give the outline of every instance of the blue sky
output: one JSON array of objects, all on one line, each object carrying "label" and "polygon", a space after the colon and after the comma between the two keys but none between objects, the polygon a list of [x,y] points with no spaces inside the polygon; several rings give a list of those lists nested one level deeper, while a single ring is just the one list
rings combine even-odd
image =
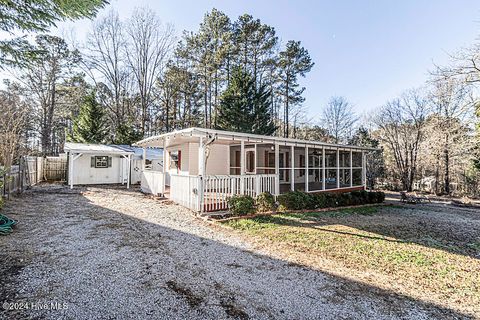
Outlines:
[{"label": "blue sky", "polygon": [[[378,107],[404,90],[421,85],[428,79],[428,71],[432,69],[434,64],[444,64],[448,62],[448,54],[473,43],[480,34],[480,1],[441,0],[429,0],[338,1],[272,1],[236,0],[210,1],[158,0],[152,1],[112,0],[107,9],[115,8],[123,18],[127,18],[135,6],[147,6],[156,12],[162,21],[173,23],[179,34],[184,30],[196,30],[205,12],[216,8],[228,14],[233,20],[242,13],[248,13],[274,27],[283,42],[293,39],[300,40],[309,51],[315,63],[314,68],[302,82],[305,87],[306,106],[311,117],[316,118],[331,95],[343,95],[355,105],[357,112],[361,114]],[[79,22],[59,25],[61,29],[73,27],[81,41],[89,27],[89,23]]]}]

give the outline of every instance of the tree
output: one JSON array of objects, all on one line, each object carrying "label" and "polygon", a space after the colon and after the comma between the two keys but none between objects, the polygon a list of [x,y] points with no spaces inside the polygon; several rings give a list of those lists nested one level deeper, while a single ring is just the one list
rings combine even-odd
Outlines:
[{"label": "tree", "polygon": [[427,113],[428,115],[428,104],[423,94],[420,90],[410,90],[397,99],[390,101],[381,108],[373,120],[377,127],[376,137],[384,148],[384,152],[386,161],[391,161],[395,169],[391,174],[400,178],[403,190],[412,191],[413,182],[417,172],[417,163],[419,152],[420,144],[424,137]]},{"label": "tree", "polygon": [[107,132],[105,124],[105,113],[104,108],[96,99],[95,91],[93,91],[85,97],[78,116],[73,122],[72,134],[70,136],[70,141],[82,143],[101,143],[105,142],[107,136]]},{"label": "tree", "polygon": [[276,129],[275,125],[268,112],[269,104],[268,98],[270,93],[266,91],[265,86],[260,86],[256,91],[254,80],[249,73],[243,71],[241,67],[237,67],[233,70],[230,84],[222,96],[220,105],[219,116],[217,123],[217,128],[219,129],[240,132],[270,135],[274,133]]},{"label": "tree", "polygon": [[[45,155],[55,153],[56,140],[55,135],[59,132],[56,130],[57,112],[59,107],[58,100],[58,95],[60,88],[80,59],[78,52],[69,50],[65,41],[61,38],[55,36],[45,35],[40,35],[36,37],[36,43],[35,48],[41,53],[36,60],[29,64],[28,68],[22,69],[22,73],[19,78],[30,96],[35,99],[38,107],[36,113],[41,142],[42,152]],[[65,129],[62,128],[62,135]]]},{"label": "tree", "polygon": [[92,30],[88,37],[86,47],[83,52],[84,62],[84,69],[88,74],[95,84],[97,91],[97,96],[100,100],[108,109],[108,117],[110,124],[111,135],[113,136],[120,125],[124,123],[130,112],[129,96],[131,81],[131,73],[128,69],[125,49],[126,41],[123,24],[120,20],[118,13],[111,11],[108,15],[95,22]]},{"label": "tree", "polygon": [[[30,1],[20,0],[0,1],[0,30],[8,33],[13,36],[18,32],[47,32],[58,21],[62,21],[67,19],[72,20],[83,18],[92,18],[97,14],[98,10],[104,7],[109,2],[105,0],[70,0],[66,1],[56,0]],[[32,47],[25,38],[19,37],[14,37],[10,39],[0,41],[0,69],[6,64],[26,65],[29,61],[28,60],[34,58],[41,52]]]},{"label": "tree", "polygon": [[285,127],[284,136],[289,137],[289,114],[291,107],[299,104],[303,102],[305,97],[302,97],[305,87],[299,88],[298,80],[298,76],[304,77],[310,71],[314,64],[307,50],[302,47],[299,41],[293,41],[291,40],[287,42],[285,50],[280,52],[278,62],[279,88],[280,93],[282,96],[284,104],[284,119]]},{"label": "tree", "polygon": [[141,132],[139,132],[133,123],[131,119],[126,122],[119,125],[116,131],[115,136],[112,142],[116,144],[120,144],[131,145],[136,142],[137,142],[143,138],[143,136]]},{"label": "tree", "polygon": [[17,158],[20,154],[21,149],[26,142],[26,138],[25,133],[30,109],[28,104],[22,100],[18,93],[9,85],[7,91],[0,91],[0,134],[1,138],[0,143],[0,166],[5,168],[7,172],[10,168],[15,158]]},{"label": "tree", "polygon": [[354,113],[352,105],[347,101],[345,97],[337,96],[331,98],[323,112],[323,123],[329,134],[333,139],[334,143],[346,142],[351,136],[358,118]]},{"label": "tree", "polygon": [[153,92],[155,83],[164,71],[171,48],[175,39],[174,34],[174,30],[171,25],[163,26],[153,11],[145,8],[135,10],[128,23],[127,32],[130,41],[126,45],[128,64],[135,78],[140,107],[140,116],[141,118],[140,129],[143,136],[147,132],[146,124],[151,120],[148,111],[154,101],[154,94]]},{"label": "tree", "polygon": [[354,133],[350,139],[349,138],[348,144],[358,146],[373,148],[378,149],[367,152],[366,157],[366,177],[367,187],[374,190],[376,179],[380,177],[384,174],[385,166],[383,154],[383,150],[380,149],[380,143],[378,139],[374,138],[366,127],[360,126]]},{"label": "tree", "polygon": [[[454,145],[458,145],[465,136],[463,128],[465,117],[470,114],[473,115],[472,108],[473,104],[470,98],[470,88],[457,79],[445,77],[434,82],[434,87],[431,93],[431,99],[434,110],[434,116],[430,120],[433,124],[431,134],[435,136],[435,141],[431,141],[430,146],[437,146],[437,150],[433,150],[443,161],[444,193],[451,194],[450,185],[451,158],[454,151]],[[473,144],[469,146],[462,144],[462,153],[469,153],[473,152]]]}]

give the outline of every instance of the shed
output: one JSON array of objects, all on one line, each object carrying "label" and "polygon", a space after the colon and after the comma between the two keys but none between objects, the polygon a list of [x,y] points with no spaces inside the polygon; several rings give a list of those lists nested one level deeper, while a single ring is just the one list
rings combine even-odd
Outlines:
[{"label": "shed", "polygon": [[68,161],[68,182],[71,188],[75,185],[102,184],[126,184],[128,189],[130,185],[130,173],[131,159],[134,154],[134,152],[113,146],[98,144],[66,143],[63,150],[67,153]]}]

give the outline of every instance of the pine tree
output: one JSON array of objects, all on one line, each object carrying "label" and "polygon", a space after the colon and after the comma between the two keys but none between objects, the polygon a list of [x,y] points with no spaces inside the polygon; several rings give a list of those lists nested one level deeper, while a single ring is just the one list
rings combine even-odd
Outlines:
[{"label": "pine tree", "polygon": [[280,93],[283,97],[284,105],[284,117],[285,129],[284,136],[289,138],[289,115],[292,107],[303,102],[305,98],[302,95],[305,89],[304,87],[299,87],[298,80],[298,76],[304,77],[310,71],[314,64],[307,50],[301,46],[300,42],[291,40],[287,42],[285,50],[280,52],[278,62],[277,62],[279,70],[279,80],[280,84],[279,89]]},{"label": "pine tree", "polygon": [[105,113],[101,104],[97,102],[95,91],[93,91],[85,97],[78,115],[73,124],[72,132],[69,136],[69,140],[73,142],[88,143],[100,143],[105,142],[107,132],[105,126]]},{"label": "pine tree", "polygon": [[255,81],[250,74],[238,67],[233,70],[231,81],[229,85],[222,96],[220,106],[219,115],[216,128],[224,130],[248,133],[269,135],[273,134],[276,128],[269,112],[269,102],[270,92],[266,91],[265,86],[260,86],[256,92],[255,87]]},{"label": "pine tree", "polygon": [[143,138],[143,136],[141,132],[138,128],[136,128],[132,121],[128,121],[124,123],[123,123],[118,126],[116,131],[115,134],[115,138],[113,139],[113,143],[118,144],[132,145],[133,143],[137,142]]}]

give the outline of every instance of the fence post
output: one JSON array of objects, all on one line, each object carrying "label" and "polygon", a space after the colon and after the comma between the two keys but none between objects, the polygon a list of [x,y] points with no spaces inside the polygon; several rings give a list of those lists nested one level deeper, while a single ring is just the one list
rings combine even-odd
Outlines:
[{"label": "fence post", "polygon": [[203,176],[198,176],[198,196],[199,210],[200,212],[204,212],[204,185]]},{"label": "fence post", "polygon": [[17,193],[23,193],[24,181],[24,157],[21,156],[19,160],[19,192]]}]

